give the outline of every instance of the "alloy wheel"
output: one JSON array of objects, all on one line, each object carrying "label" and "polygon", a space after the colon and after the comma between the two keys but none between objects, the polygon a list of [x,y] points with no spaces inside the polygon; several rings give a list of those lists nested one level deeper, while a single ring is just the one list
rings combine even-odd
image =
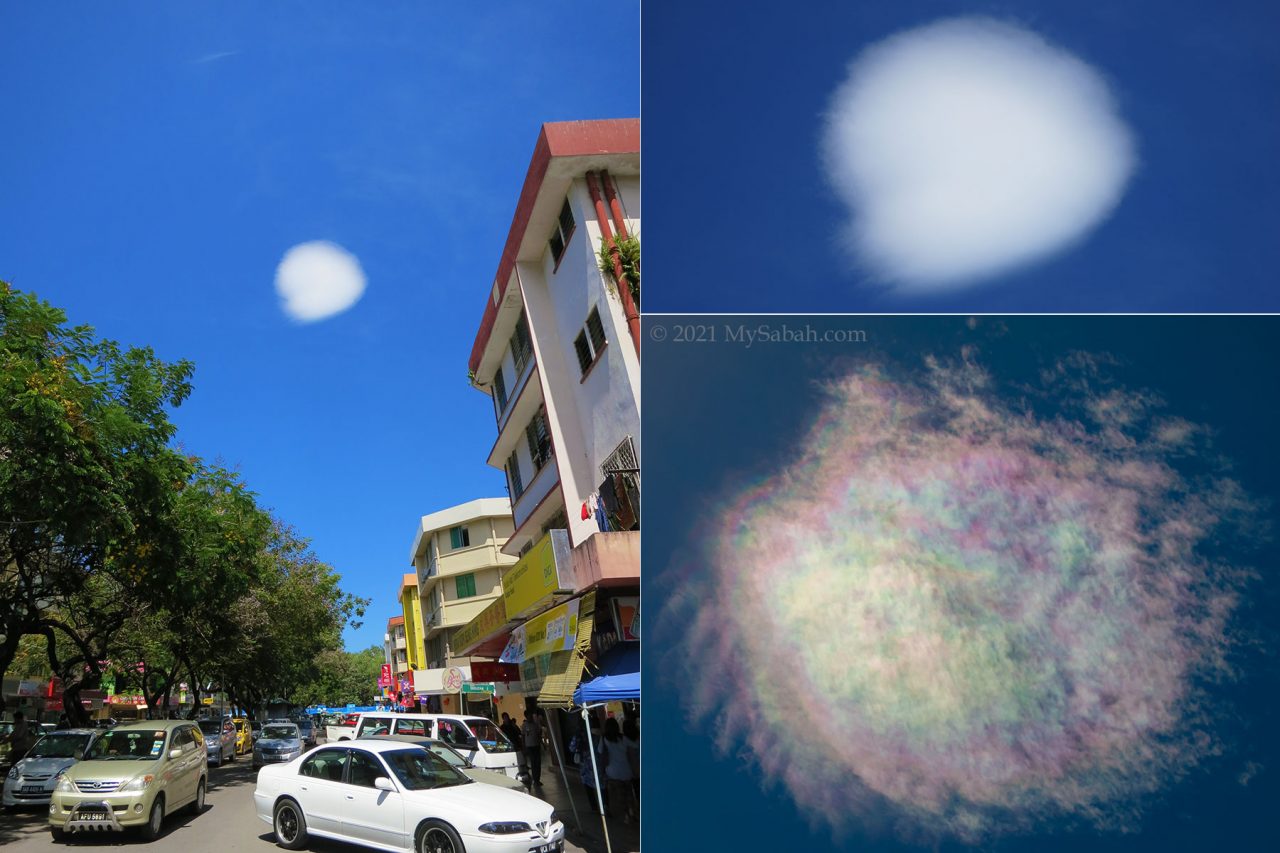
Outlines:
[{"label": "alloy wheel", "polygon": [[276,817],[276,833],[285,844],[292,843],[296,839],[299,826],[297,814],[292,807],[287,805],[280,808]]},{"label": "alloy wheel", "polygon": [[442,828],[434,827],[429,829],[424,833],[421,848],[421,853],[458,853],[449,835]]}]

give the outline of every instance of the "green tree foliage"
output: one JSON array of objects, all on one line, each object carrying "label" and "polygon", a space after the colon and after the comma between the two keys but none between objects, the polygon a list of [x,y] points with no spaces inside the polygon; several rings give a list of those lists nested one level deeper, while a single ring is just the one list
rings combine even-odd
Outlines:
[{"label": "green tree foliage", "polygon": [[165,363],[148,348],[122,349],[112,341],[96,340],[90,326],[68,326],[64,312],[0,281],[0,673],[7,670],[23,635],[45,632],[49,609],[70,603],[94,577],[112,567],[140,573],[142,561],[173,533],[162,523],[188,472],[186,460],[168,447],[174,431],[166,410],[181,403],[190,391],[190,362]]},{"label": "green tree foliage", "polygon": [[169,445],[175,433],[166,411],[190,394],[191,364],[161,362],[151,350],[96,340],[89,326],[69,327],[63,312],[0,281],[0,674],[7,671],[20,651],[22,666],[33,667],[32,655],[42,648],[49,670],[63,679],[67,711],[77,723],[85,720],[78,696],[111,671],[119,688],[142,691],[153,714],[167,707],[170,694],[184,679],[198,698],[201,686],[213,684],[247,707],[276,696],[289,697],[315,682],[329,661],[345,660],[340,638],[347,625],[358,626],[368,601],[342,592],[336,571],[316,558],[307,541],[259,507],[253,494],[234,472],[179,453]]},{"label": "green tree foliage", "polygon": [[356,653],[334,650],[328,651],[318,658],[313,680],[301,688],[297,695],[299,704],[323,704],[335,706],[350,703],[362,705],[371,704],[377,692],[377,681],[384,659],[384,650],[376,645]]}]

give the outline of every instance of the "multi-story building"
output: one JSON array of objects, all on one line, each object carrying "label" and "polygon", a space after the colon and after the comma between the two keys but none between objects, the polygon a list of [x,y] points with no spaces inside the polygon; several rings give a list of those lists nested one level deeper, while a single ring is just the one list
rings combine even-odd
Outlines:
[{"label": "multi-story building", "polygon": [[391,664],[393,679],[409,671],[406,640],[403,615],[392,617],[388,620],[384,643],[387,661]]},{"label": "multi-story building", "polygon": [[402,575],[402,582],[398,596],[402,611],[406,658],[409,671],[426,668],[426,656],[424,642],[423,617],[419,593],[418,578],[416,574],[411,573]]},{"label": "multi-story building", "polygon": [[[448,695],[438,691],[432,673],[458,666],[469,678],[471,658],[454,648],[452,642],[454,633],[501,596],[503,575],[517,560],[502,551],[513,531],[510,504],[506,498],[482,498],[421,517],[410,554],[415,573],[405,576],[407,585],[411,577],[419,596],[425,645],[424,669],[428,674],[417,680],[424,695]],[[478,693],[473,697],[486,702],[488,694]],[[447,706],[442,703],[441,710],[458,710]]]},{"label": "multi-story building", "polygon": [[617,239],[638,238],[640,215],[639,124],[637,120],[552,123],[542,127],[469,361],[473,385],[491,397],[497,435],[487,462],[507,474],[514,530],[504,550],[521,558],[504,579],[503,596],[454,636],[455,652],[495,657],[518,665],[524,695],[548,707],[565,707],[587,663],[597,664],[618,645],[634,653],[638,639],[640,483],[638,273],[634,288],[613,248]]}]

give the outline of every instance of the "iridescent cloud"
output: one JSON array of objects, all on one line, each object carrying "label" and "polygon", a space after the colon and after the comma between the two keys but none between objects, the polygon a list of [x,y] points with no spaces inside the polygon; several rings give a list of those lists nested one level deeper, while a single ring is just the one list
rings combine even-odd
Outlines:
[{"label": "iridescent cloud", "polygon": [[826,386],[827,401],[792,459],[727,499],[728,508],[708,525],[700,558],[684,569],[684,594],[662,624],[689,628],[684,674],[694,720],[721,719],[720,748],[747,753],[768,784],[783,784],[816,824],[971,842],[1060,820],[1122,830],[1136,827],[1144,802],[1218,750],[1205,683],[1228,676],[1231,617],[1248,574],[1215,561],[1205,543],[1249,510],[1236,484],[1222,477],[1185,475],[1174,460],[1193,454],[1205,431],[1162,413],[1156,396],[1098,384],[1098,360],[1078,357],[1044,373],[1056,404],[1028,389],[1015,406],[996,395],[990,376],[968,359],[952,366],[932,360],[909,382],[878,368],[862,369]]}]

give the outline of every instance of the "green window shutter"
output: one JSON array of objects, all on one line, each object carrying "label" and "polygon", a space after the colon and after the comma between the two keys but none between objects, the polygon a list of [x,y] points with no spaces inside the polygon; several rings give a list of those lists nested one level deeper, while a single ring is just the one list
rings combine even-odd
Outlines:
[{"label": "green window shutter", "polygon": [[473,574],[459,575],[455,579],[456,594],[459,599],[476,596],[475,579]]}]

